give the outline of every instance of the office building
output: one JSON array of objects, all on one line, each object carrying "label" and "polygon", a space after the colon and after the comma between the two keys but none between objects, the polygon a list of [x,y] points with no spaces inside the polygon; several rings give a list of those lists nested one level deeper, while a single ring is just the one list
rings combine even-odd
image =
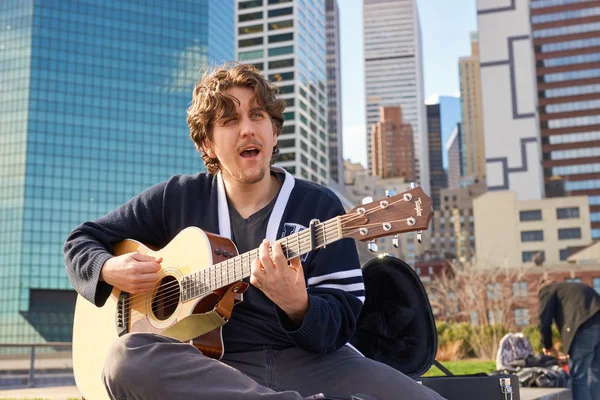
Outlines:
[{"label": "office building", "polygon": [[0,93],[0,299],[0,342],[71,341],[75,294],[65,272],[62,245],[69,232],[82,222],[96,218],[112,210],[147,187],[178,173],[194,173],[205,169],[190,139],[185,112],[191,99],[193,86],[209,63],[219,63],[234,58],[233,1],[144,2],[124,0],[116,2],[56,2],[11,0],[0,2]]},{"label": "office building", "polygon": [[547,197],[588,195],[589,201],[592,235],[593,240],[600,240],[600,24],[600,1],[534,1],[530,2],[531,25],[536,65],[539,122],[542,147],[544,180]]},{"label": "office building", "polygon": [[503,266],[513,267],[526,264],[551,265],[567,262],[570,248],[588,246],[591,242],[590,215],[587,196],[579,196],[530,200],[519,200],[515,191],[490,191],[474,199],[475,242],[478,262],[494,267]]},{"label": "office building", "polygon": [[413,181],[415,177],[414,171],[413,140],[413,134],[411,126],[404,122],[402,110],[400,107],[382,107],[380,112],[381,120],[371,127],[372,129],[371,137],[372,143],[372,175],[381,178],[402,178],[408,181]]},{"label": "office building", "polygon": [[461,186],[462,177],[464,176],[463,163],[463,159],[464,155],[463,152],[461,129],[462,127],[460,123],[457,123],[451,136],[446,144],[445,150],[448,155],[448,188],[454,189]]},{"label": "office building", "polygon": [[326,0],[325,12],[326,18],[326,40],[327,62],[327,73],[328,127],[328,146],[330,179],[339,184],[343,184],[344,180],[343,170],[344,166],[343,152],[342,109],[341,68],[340,39],[339,11],[337,0]]},{"label": "office building", "polygon": [[529,0],[516,0],[509,2],[491,2],[487,0],[477,0],[479,51],[484,140],[486,163],[486,178],[489,190],[514,190],[520,200],[540,199],[544,197],[544,192],[540,137],[537,115],[537,105],[534,58],[529,17]]},{"label": "office building", "polygon": [[284,126],[278,141],[280,152],[276,163],[296,176],[326,185],[329,179],[328,126],[327,70],[326,41],[325,2],[315,2],[311,0],[236,0],[235,30],[236,34],[236,55],[238,60],[254,64],[270,80],[278,83],[281,96],[287,101]]},{"label": "office building", "polygon": [[464,149],[463,154],[464,154],[462,170],[464,171],[465,176],[480,180],[485,178],[485,166],[486,168],[484,141],[481,87],[481,81],[479,57],[479,43],[476,31],[471,34],[471,56],[459,57],[459,77],[461,101],[461,109],[462,113],[461,118],[461,140]]},{"label": "office building", "polygon": [[428,137],[429,149],[429,159],[431,183],[431,194],[434,210],[438,210],[440,205],[439,200],[439,191],[447,186],[447,177],[443,165],[443,148],[442,144],[441,119],[440,104],[426,104],[427,116]]},{"label": "office building", "polygon": [[423,67],[420,26],[416,0],[363,0],[364,63],[366,96],[367,142],[367,157],[369,170],[372,170],[372,142],[371,138],[372,126],[380,120],[380,107],[401,107],[404,121],[411,126],[413,133],[415,168],[418,183],[422,186],[426,193],[430,193],[430,180],[426,113],[424,99]]}]

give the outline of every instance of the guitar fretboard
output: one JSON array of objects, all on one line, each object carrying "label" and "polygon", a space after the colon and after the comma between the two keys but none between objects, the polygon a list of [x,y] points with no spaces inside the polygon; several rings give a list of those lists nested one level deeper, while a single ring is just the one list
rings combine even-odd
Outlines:
[{"label": "guitar fretboard", "polygon": [[[182,301],[186,301],[203,296],[215,290],[250,276],[252,262],[259,258],[259,249],[255,249],[211,266],[181,278],[182,290]],[[314,238],[311,238],[311,230],[307,229],[288,236],[277,241],[281,246],[284,254],[288,260],[309,252],[314,248],[321,248],[342,238],[338,229],[339,225],[338,216],[328,221],[315,226]]]}]

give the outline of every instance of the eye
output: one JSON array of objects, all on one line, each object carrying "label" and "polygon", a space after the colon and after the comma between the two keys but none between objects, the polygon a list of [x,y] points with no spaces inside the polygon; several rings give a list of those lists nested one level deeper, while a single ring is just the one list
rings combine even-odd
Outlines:
[{"label": "eye", "polygon": [[262,111],[256,111],[252,113],[252,117],[256,118],[260,118],[264,117],[264,115]]},{"label": "eye", "polygon": [[238,119],[236,118],[231,118],[224,120],[222,123],[222,125],[230,125]]}]

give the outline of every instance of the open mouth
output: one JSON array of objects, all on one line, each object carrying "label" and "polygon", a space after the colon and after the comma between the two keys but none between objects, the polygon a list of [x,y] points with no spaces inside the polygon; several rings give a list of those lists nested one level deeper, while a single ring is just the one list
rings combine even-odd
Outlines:
[{"label": "open mouth", "polygon": [[245,149],[239,154],[244,158],[253,158],[257,156],[259,154],[260,150],[256,147],[249,147]]}]

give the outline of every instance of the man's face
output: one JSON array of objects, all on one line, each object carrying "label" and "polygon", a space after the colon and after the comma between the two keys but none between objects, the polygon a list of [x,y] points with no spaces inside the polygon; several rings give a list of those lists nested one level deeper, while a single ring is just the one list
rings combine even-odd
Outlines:
[{"label": "man's face", "polygon": [[241,183],[250,184],[260,182],[268,172],[273,149],[277,142],[277,136],[269,114],[253,100],[254,93],[250,88],[232,87],[226,92],[237,99],[235,115],[214,122],[212,134],[212,142],[206,142],[205,151],[210,157],[219,160],[224,179],[232,178]]}]

